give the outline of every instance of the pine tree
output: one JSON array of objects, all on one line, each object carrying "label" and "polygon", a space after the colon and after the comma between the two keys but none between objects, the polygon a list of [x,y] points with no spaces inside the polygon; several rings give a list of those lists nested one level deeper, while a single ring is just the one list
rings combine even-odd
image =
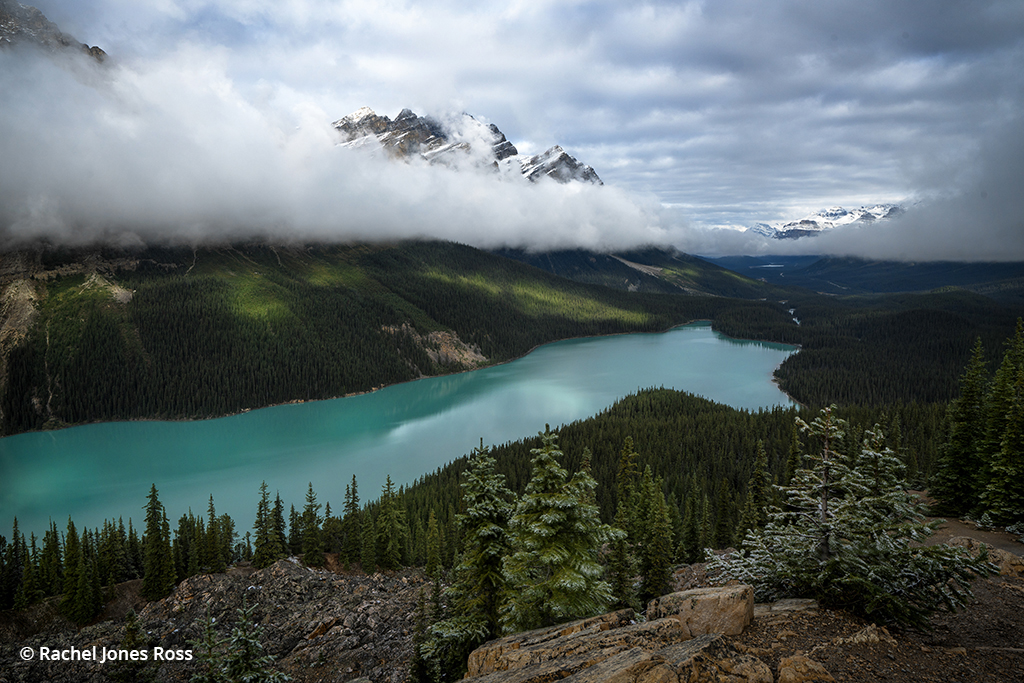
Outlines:
[{"label": "pine tree", "polygon": [[426,536],[426,566],[425,570],[427,575],[431,580],[436,582],[440,580],[441,560],[442,550],[440,542],[440,530],[435,512],[432,507],[429,514]]},{"label": "pine tree", "polygon": [[43,547],[40,557],[40,577],[41,585],[46,596],[56,595],[62,592],[63,584],[63,563],[60,536],[55,522],[51,520],[49,528],[44,536]]},{"label": "pine tree", "polygon": [[605,610],[614,598],[609,585],[601,579],[602,568],[597,561],[598,550],[602,544],[616,540],[624,533],[600,522],[596,506],[588,502],[596,484],[589,472],[581,470],[570,481],[557,459],[562,455],[556,444],[556,435],[549,432],[541,434],[542,448],[532,450],[532,477],[510,523],[512,553],[503,564],[508,594],[501,610],[501,621],[505,632],[515,632],[589,616]]},{"label": "pine tree", "polygon": [[503,558],[509,553],[508,525],[512,507],[510,502],[514,496],[505,484],[505,477],[496,471],[496,463],[488,448],[481,443],[470,455],[468,467],[462,475],[464,514],[456,517],[464,540],[460,561],[454,570],[451,586],[446,593],[451,609],[451,616],[445,620],[437,616],[424,645],[424,654],[434,669],[446,671],[457,677],[465,667],[468,655],[473,649],[500,632],[499,605],[505,594],[506,579],[502,569]]},{"label": "pine tree", "polygon": [[268,567],[284,555],[283,539],[276,522],[275,508],[271,507],[268,488],[265,480],[260,487],[260,500],[258,504],[254,526],[255,538],[255,547],[253,553],[253,566],[258,569]]},{"label": "pine tree", "polygon": [[376,571],[377,555],[376,549],[377,543],[377,535],[374,520],[369,510],[365,510],[362,515],[361,526],[362,531],[360,563],[363,571],[368,574],[372,574]]},{"label": "pine tree", "polygon": [[632,437],[626,437],[620,454],[619,465],[616,479],[617,501],[615,526],[625,532],[623,536],[612,543],[609,561],[609,577],[613,594],[616,600],[614,607],[639,609],[639,602],[634,584],[634,578],[637,572],[637,565],[632,546],[636,542],[638,533],[637,512],[639,501],[638,483],[639,473],[637,461],[638,455],[634,447]]},{"label": "pine tree", "polygon": [[70,619],[74,611],[74,600],[75,590],[78,584],[78,575],[82,570],[82,556],[79,536],[72,520],[69,515],[67,531],[65,538],[64,567],[63,575],[62,596],[60,607],[61,612]]},{"label": "pine tree", "polygon": [[747,495],[740,521],[738,538],[742,541],[751,530],[762,528],[767,521],[767,508],[770,502],[772,491],[768,471],[768,461],[763,441],[758,440],[754,469],[747,486]]},{"label": "pine tree", "polygon": [[799,423],[823,445],[820,453],[807,456],[811,467],[797,471],[792,487],[787,487],[788,510],[773,510],[765,527],[748,535],[747,553],[716,560],[708,571],[720,570],[723,582],[731,577],[754,586],[757,599],[769,601],[784,597],[815,597],[826,607],[846,609],[879,623],[901,623],[916,627],[926,627],[928,616],[938,608],[953,610],[963,607],[970,594],[969,584],[976,574],[984,575],[994,569],[983,555],[974,559],[959,547],[920,545],[939,523],[925,524],[917,500],[904,489],[903,464],[886,446],[880,428],[866,432],[862,448],[853,462],[846,462],[834,448],[841,443],[846,424],[834,416],[834,407],[824,409],[812,424]]},{"label": "pine tree", "polygon": [[362,538],[360,526],[360,516],[358,491],[356,477],[353,475],[351,484],[346,487],[346,493],[343,511],[343,517],[342,521],[344,533],[344,539],[341,551],[345,562],[354,562],[359,561],[361,553],[361,544]]},{"label": "pine tree", "polygon": [[302,531],[302,543],[303,561],[307,566],[316,567],[321,567],[327,562],[324,553],[323,539],[320,526],[321,520],[319,513],[321,506],[317,503],[316,496],[311,483],[309,482],[305,506],[301,517]]},{"label": "pine tree", "polygon": [[683,562],[691,564],[704,560],[704,546],[701,538],[699,506],[699,495],[695,476],[691,481],[690,491],[685,501],[685,510],[679,554]]},{"label": "pine tree", "polygon": [[146,532],[143,542],[144,565],[143,570],[143,585],[140,593],[146,600],[157,600],[169,594],[174,587],[175,579],[174,562],[171,548],[169,527],[164,509],[158,498],[158,492],[154,484],[151,488],[146,508]]},{"label": "pine tree", "polygon": [[655,481],[649,466],[644,469],[641,485],[641,499],[646,503],[642,506],[643,514],[639,521],[643,531],[641,536],[639,569],[642,579],[640,594],[640,600],[644,602],[667,593],[670,585],[673,554],[672,531],[669,515],[660,480]]},{"label": "pine tree", "polygon": [[1024,520],[1024,367],[1018,369],[1013,398],[1006,419],[1006,426],[999,450],[992,459],[990,466],[991,477],[983,494],[983,501],[991,517],[998,523],[1010,525]]},{"label": "pine tree", "polygon": [[289,676],[272,668],[273,658],[264,653],[264,648],[260,640],[263,630],[254,620],[253,615],[255,607],[244,604],[238,611],[239,621],[225,642],[226,650],[222,670],[226,681],[243,681],[247,683],[276,683],[292,680]]},{"label": "pine tree", "polygon": [[969,363],[961,379],[959,398],[951,402],[947,411],[948,437],[940,453],[936,472],[930,482],[929,492],[944,508],[955,514],[964,514],[978,505],[981,491],[979,487],[979,475],[984,466],[977,449],[985,434],[983,406],[986,393],[986,375],[983,346],[979,337],[976,343]]},{"label": "pine tree", "polygon": [[381,568],[387,570],[395,570],[401,566],[403,542],[407,531],[403,514],[399,507],[400,503],[397,498],[392,481],[389,474],[382,490],[376,522],[377,540],[377,561]]},{"label": "pine tree", "polygon": [[216,514],[212,493],[209,498],[205,542],[205,552],[208,568],[211,573],[222,573],[226,571],[228,555],[224,552],[223,533],[220,527],[220,520]]}]

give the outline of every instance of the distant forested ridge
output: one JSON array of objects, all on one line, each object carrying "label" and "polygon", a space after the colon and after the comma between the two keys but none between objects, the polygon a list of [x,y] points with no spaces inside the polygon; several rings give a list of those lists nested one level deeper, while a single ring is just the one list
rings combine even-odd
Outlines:
[{"label": "distant forested ridge", "polygon": [[[650,270],[672,293],[629,291],[568,280],[519,262],[462,245],[440,242],[410,242],[387,245],[305,246],[234,245],[221,248],[150,248],[142,250],[37,250],[0,256],[0,435],[105,420],[207,418],[280,403],[337,397],[425,376],[464,370],[521,356],[539,344],[566,338],[615,333],[660,331],[695,319],[711,320],[715,329],[734,337],[798,344],[803,348],[776,371],[780,386],[799,402],[811,406],[946,401],[956,396],[958,371],[967,362],[974,339],[980,336],[991,357],[1019,314],[977,294],[954,290],[926,294],[839,298],[757,282],[683,254]],[[623,256],[613,264],[637,275],[636,263]],[[581,265],[579,254],[568,254],[565,261]],[[650,260],[646,251],[628,257]]]}]

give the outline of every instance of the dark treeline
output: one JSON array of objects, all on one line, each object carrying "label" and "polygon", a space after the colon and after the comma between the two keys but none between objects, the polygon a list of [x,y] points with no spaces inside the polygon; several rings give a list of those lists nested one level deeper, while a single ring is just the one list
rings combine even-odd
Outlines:
[{"label": "dark treeline", "polygon": [[[760,441],[766,453],[768,474],[773,483],[784,484],[799,465],[798,454],[815,447],[796,431],[794,417],[814,415],[814,409],[777,408],[755,412],[739,410],[679,391],[652,388],[629,396],[596,416],[561,427],[558,432],[565,466],[571,473],[579,470],[585,448],[591,452],[591,473],[597,482],[596,501],[603,522],[613,522],[617,506],[615,480],[622,448],[629,438],[638,455],[639,470],[649,466],[654,476],[662,480],[676,539],[683,538],[686,524],[696,525],[700,538],[691,539],[691,547],[676,547],[676,557],[680,562],[692,555],[694,547],[726,547],[734,543]],[[860,448],[863,429],[879,424],[887,436],[887,444],[905,461],[909,483],[923,487],[934,469],[936,450],[942,439],[944,404],[910,404],[884,407],[851,407],[838,411],[854,425],[845,442],[851,450]],[[461,503],[460,477],[469,460],[461,458],[420,479],[401,494],[411,528],[425,528],[430,514],[435,514],[442,525],[450,525]],[[511,491],[521,495],[530,477],[530,451],[542,444],[539,436],[493,447],[491,452]]]},{"label": "dark treeline", "polygon": [[947,415],[948,426],[930,491],[943,511],[959,515],[968,515],[987,524],[1017,525],[1017,529],[1024,532],[1024,321],[1018,320],[1015,335],[1006,341],[999,365],[993,374],[989,372],[984,345],[979,338],[961,379],[959,397],[950,403]]}]

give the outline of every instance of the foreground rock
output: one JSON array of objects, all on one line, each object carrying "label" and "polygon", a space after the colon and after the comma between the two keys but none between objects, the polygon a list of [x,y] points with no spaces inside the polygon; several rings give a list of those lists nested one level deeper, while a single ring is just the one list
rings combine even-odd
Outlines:
[{"label": "foreground rock", "polygon": [[739,634],[753,617],[753,591],[748,585],[721,588],[702,589],[669,595],[652,602],[648,610],[648,621],[638,623],[632,610],[624,610],[566,624],[518,634],[484,644],[470,655],[467,679],[479,683],[541,683],[558,680],[576,683],[607,681],[638,683],[663,683],[713,681],[772,683],[773,677],[770,668],[755,657],[738,652],[722,634]]},{"label": "foreground rock", "polygon": [[[261,645],[275,659],[275,667],[291,675],[295,681],[350,681],[364,676],[375,683],[405,681],[412,648],[413,611],[420,590],[428,585],[420,572],[348,576],[306,568],[287,559],[262,570],[198,576],[183,581],[168,598],[143,606],[138,615],[150,657],[146,671],[126,680],[142,680],[145,673],[160,681],[187,681],[198,671],[197,650],[190,644],[200,637],[201,624],[207,613],[216,620],[216,630],[219,637],[228,636],[237,622],[237,611],[244,603],[255,607],[254,618],[263,630]],[[16,681],[107,681],[113,671],[111,662],[81,661],[40,661],[38,655],[42,646],[57,650],[118,648],[124,635],[124,618],[116,618],[78,630],[56,615],[53,607],[45,604],[37,609],[51,613],[48,620],[28,620],[0,627],[0,682],[9,683]],[[156,647],[172,651],[193,650],[193,661],[152,662]],[[35,654],[31,661],[22,661],[19,650],[30,646]]]}]

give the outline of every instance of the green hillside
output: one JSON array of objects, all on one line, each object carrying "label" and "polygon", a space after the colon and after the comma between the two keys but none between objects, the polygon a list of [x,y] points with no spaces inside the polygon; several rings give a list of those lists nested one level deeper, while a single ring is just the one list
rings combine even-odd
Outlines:
[{"label": "green hillside", "polygon": [[34,309],[22,339],[8,342],[2,405],[4,434],[91,421],[140,418],[198,418],[231,413],[277,403],[339,396],[423,376],[458,371],[515,358],[541,343],[568,337],[664,329],[696,318],[712,318],[726,303],[703,298],[637,294],[575,283],[472,248],[446,243],[412,243],[395,245],[310,248],[235,247],[216,249],[151,249],[136,254],[63,252],[38,254],[26,277],[6,285],[5,291],[31,291],[21,306]]}]

